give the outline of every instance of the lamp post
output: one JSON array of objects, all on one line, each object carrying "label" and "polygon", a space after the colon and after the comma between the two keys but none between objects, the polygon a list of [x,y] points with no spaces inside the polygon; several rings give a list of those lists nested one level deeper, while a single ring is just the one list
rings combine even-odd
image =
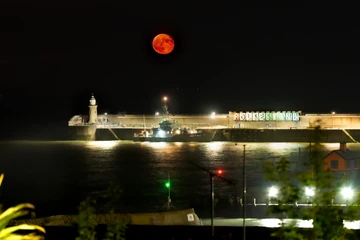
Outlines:
[{"label": "lamp post", "polygon": [[171,208],[175,209],[176,208],[172,205],[171,200],[171,186],[170,175],[168,172],[168,179],[166,183],[165,181],[165,186],[168,190],[167,202],[166,203],[162,208],[162,209],[166,209],[167,211],[171,210]]},{"label": "lamp post", "polygon": [[202,170],[208,173],[210,178],[210,202],[211,202],[210,206],[211,224],[211,236],[214,237],[214,177],[217,177],[224,181],[228,182],[229,184],[233,184],[233,182],[227,179],[220,176],[223,172],[222,170],[219,170],[215,173],[208,170],[194,163],[190,162],[189,163]]},{"label": "lamp post", "polygon": [[243,212],[243,240],[247,239],[246,238],[246,157],[245,153],[246,149],[246,145],[244,143],[243,148],[243,204],[242,208]]},{"label": "lamp post", "polygon": [[211,173],[209,174],[210,178],[210,187],[211,185],[210,190],[211,198],[210,200],[211,204],[210,208],[211,206],[210,212],[211,210],[211,233],[212,235],[210,236],[214,236],[214,175]]}]

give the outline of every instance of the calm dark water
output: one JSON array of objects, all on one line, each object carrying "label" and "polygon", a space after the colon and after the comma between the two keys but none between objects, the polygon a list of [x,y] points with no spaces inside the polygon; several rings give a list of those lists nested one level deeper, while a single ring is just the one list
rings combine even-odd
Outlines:
[{"label": "calm dark water", "polygon": [[[235,185],[230,185],[215,178],[215,195],[218,200],[217,214],[227,216],[241,216],[235,210],[231,210],[229,198],[237,199],[242,196],[242,181],[243,143],[239,144],[224,142],[198,143],[143,143],[108,141],[101,142],[53,141],[48,142],[28,141],[0,142],[0,172],[5,173],[5,179],[1,188],[1,201],[6,207],[22,202],[30,202],[36,204],[38,216],[76,213],[79,202],[90,193],[103,191],[110,181],[120,184],[123,191],[121,209],[125,212],[145,212],[158,210],[165,204],[167,197],[167,190],[164,185],[169,174],[171,178],[171,196],[173,205],[177,208],[194,207],[199,216],[206,215],[208,207],[209,190],[209,175],[188,163],[193,162],[211,170],[223,169],[223,176],[233,181]],[[270,185],[264,179],[262,166],[265,160],[277,161],[282,156],[288,157],[294,170],[302,170],[304,164],[308,159],[308,144],[288,143],[246,143],[246,158],[248,201],[255,197],[260,202],[265,200],[267,190]],[[339,144],[326,144],[324,155],[328,151],[340,148]],[[360,154],[360,144],[348,144],[348,148]]]}]

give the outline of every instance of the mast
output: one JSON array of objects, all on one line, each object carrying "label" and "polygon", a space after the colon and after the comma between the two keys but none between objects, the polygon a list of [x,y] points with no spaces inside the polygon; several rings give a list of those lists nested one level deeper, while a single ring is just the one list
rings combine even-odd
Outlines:
[{"label": "mast", "polygon": [[143,114],[143,118],[144,130],[144,134],[146,131],[146,125],[145,118],[145,114]]},{"label": "mast", "polygon": [[165,120],[167,120],[169,115],[167,103],[168,98],[166,97],[167,96],[163,97],[164,104],[163,107],[163,116]]}]

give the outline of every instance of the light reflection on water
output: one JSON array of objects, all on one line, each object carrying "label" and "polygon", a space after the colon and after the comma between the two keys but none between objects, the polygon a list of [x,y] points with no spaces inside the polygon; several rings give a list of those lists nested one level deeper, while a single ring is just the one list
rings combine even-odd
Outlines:
[{"label": "light reflection on water", "polygon": [[[271,218],[262,219],[252,218],[247,218],[244,225],[251,227],[251,226],[262,227],[273,228],[277,228],[281,226],[281,219]],[[214,226],[243,226],[243,218],[231,219],[218,218],[214,220]],[[283,222],[286,225],[291,225],[300,228],[313,228],[313,220],[290,219],[284,219]],[[348,229],[360,229],[360,221],[354,221],[350,222],[348,221],[344,221],[344,227]],[[208,218],[200,220],[204,226],[210,226],[212,221]]]},{"label": "light reflection on water", "polygon": [[116,146],[120,144],[120,142],[118,141],[88,141],[90,142],[86,142],[86,146],[91,147],[89,148],[100,149],[112,149],[116,147]]},{"label": "light reflection on water", "polygon": [[[31,201],[40,206],[36,208],[52,212],[54,203],[65,208],[70,205],[73,209],[78,205],[78,200],[83,198],[89,193],[103,190],[110,181],[119,182],[123,191],[125,211],[148,211],[160,208],[166,200],[167,194],[164,184],[169,173],[172,180],[172,201],[177,208],[192,207],[207,209],[206,204],[209,193],[209,175],[190,164],[192,162],[211,170],[221,167],[224,171],[224,177],[232,180],[236,185],[230,185],[218,179],[214,181],[216,198],[224,200],[226,206],[228,200],[232,197],[242,197],[242,179],[243,145],[246,144],[246,155],[247,183],[249,202],[255,197],[261,203],[266,196],[269,183],[265,182],[263,172],[263,164],[266,160],[277,161],[283,155],[290,160],[293,170],[304,170],[303,166],[308,160],[308,143],[245,143],[221,142],[199,143],[157,143],[122,141],[107,141],[85,142],[80,141],[50,142],[38,142],[20,141],[18,142],[0,142],[0,171],[5,173],[5,180],[2,189],[2,200],[10,202],[18,202]],[[339,149],[339,144],[325,144],[324,156],[329,151]],[[349,149],[360,154],[360,144],[348,144]],[[237,210],[232,210],[237,217]],[[33,181],[35,186],[31,185]]]}]

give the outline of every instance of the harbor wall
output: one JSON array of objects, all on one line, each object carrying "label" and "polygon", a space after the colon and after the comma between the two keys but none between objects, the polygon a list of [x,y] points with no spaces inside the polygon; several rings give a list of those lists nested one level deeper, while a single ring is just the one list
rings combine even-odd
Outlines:
[{"label": "harbor wall", "polygon": [[[314,130],[310,129],[223,129],[218,131],[213,140],[214,141],[225,141],[248,142],[309,142],[313,141]],[[342,130],[335,130],[323,129],[322,131],[323,137],[321,138],[323,143],[337,143],[342,142],[351,143],[356,142],[360,140],[360,129],[354,130],[347,130],[347,133],[352,137],[350,137]]]},{"label": "harbor wall", "polygon": [[96,140],[95,136],[96,130],[97,132],[96,125],[89,125],[87,126],[69,126],[68,129],[68,139],[71,140],[88,140],[86,141]]},{"label": "harbor wall", "polygon": [[138,134],[142,132],[144,130],[140,128],[98,128],[97,130],[96,128],[95,139],[95,140],[99,141],[110,140],[134,140],[134,134]]},{"label": "harbor wall", "polygon": [[[188,127],[217,132],[212,141],[260,142],[310,142],[313,134],[313,126],[319,123],[325,134],[322,141],[325,143],[349,142],[356,142],[360,140],[360,114],[308,114],[299,116],[299,121],[240,121],[234,116],[238,113],[232,112],[228,114],[206,115],[181,115],[169,116],[169,119],[178,123],[183,127]],[[77,140],[134,140],[134,135],[142,132],[144,128],[149,129],[154,128],[159,126],[159,122],[163,119],[163,116],[147,115],[98,115],[96,125],[85,125],[87,116],[75,115],[69,122],[70,139]]]},{"label": "harbor wall", "polygon": [[[215,131],[213,141],[222,141],[245,142],[311,142],[314,134],[314,129],[247,129],[225,128],[223,129],[204,129],[204,131]],[[96,129],[92,127],[71,127],[70,130],[73,131],[70,135],[72,136],[71,140],[93,140],[100,141],[123,140],[134,140],[134,134],[142,132],[144,129],[110,128],[100,128]],[[337,143],[342,142],[351,143],[360,141],[360,129],[350,129],[345,131],[337,129],[322,129],[323,134],[322,141],[324,143]]]},{"label": "harbor wall", "polygon": [[[174,121],[186,127],[211,127],[234,128],[261,129],[306,129],[312,127],[319,121],[323,129],[360,129],[360,114],[308,114],[299,116],[299,121],[244,121],[236,120],[235,113],[231,112],[229,114],[207,115],[181,115],[169,116],[169,120]],[[98,115],[97,120],[97,124],[98,128],[145,128],[157,127],[163,116],[147,115]],[[87,121],[88,116],[75,115],[69,122],[69,126],[84,126]]]}]

